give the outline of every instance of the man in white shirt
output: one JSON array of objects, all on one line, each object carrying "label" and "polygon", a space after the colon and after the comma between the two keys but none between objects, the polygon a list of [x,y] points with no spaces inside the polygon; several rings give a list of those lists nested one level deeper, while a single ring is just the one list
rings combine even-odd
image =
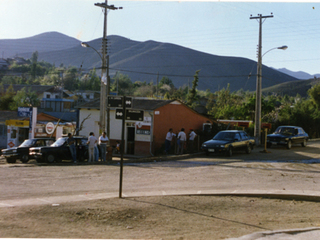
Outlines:
[{"label": "man in white shirt", "polygon": [[106,137],[106,132],[103,132],[101,136],[99,138],[100,151],[101,155],[101,160],[104,162],[106,162],[107,146],[109,140],[107,136]]},{"label": "man in white shirt", "polygon": [[168,154],[169,154],[171,146],[172,138],[177,135],[173,133],[173,129],[171,128],[170,127],[169,131],[166,136],[165,143],[165,153]]},{"label": "man in white shirt", "polygon": [[93,132],[90,132],[89,137],[87,142],[88,146],[89,154],[88,162],[91,162],[91,159],[93,163],[94,161],[94,149],[95,145],[97,142],[97,138],[95,137]]},{"label": "man in white shirt", "polygon": [[177,139],[178,137],[178,150],[177,154],[183,154],[184,146],[185,143],[187,139],[186,140],[186,135],[184,131],[186,129],[182,128],[181,127],[181,131],[179,133]]},{"label": "man in white shirt", "polygon": [[194,151],[194,140],[197,135],[192,128],[191,130],[190,128],[189,141],[189,150],[192,154]]}]

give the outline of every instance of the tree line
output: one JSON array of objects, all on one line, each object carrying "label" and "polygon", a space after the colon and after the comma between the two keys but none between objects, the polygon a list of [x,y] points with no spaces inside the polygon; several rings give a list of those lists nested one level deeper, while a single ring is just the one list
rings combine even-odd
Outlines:
[{"label": "tree line", "polygon": [[[200,80],[198,75],[200,70],[195,72],[191,88],[186,85],[179,87],[175,87],[173,82],[168,76],[163,76],[158,83],[137,81],[133,82],[128,75],[118,72],[111,78],[110,92],[115,92],[119,95],[142,97],[149,97],[161,99],[176,99],[181,101],[196,111],[200,110],[211,118],[216,119],[248,120],[254,122],[255,112],[255,101],[256,97],[254,92],[240,90],[235,92],[230,91],[229,86],[213,93],[208,88],[206,91],[198,90],[197,87]],[[20,106],[40,106],[40,100],[36,94],[28,85],[46,85],[59,86],[71,91],[84,90],[100,91],[100,78],[94,68],[85,74],[76,67],[67,67],[62,64],[58,67],[53,64],[42,61],[38,62],[38,52],[33,52],[31,59],[26,60],[22,65],[11,61],[8,69],[0,71],[0,110],[15,110]],[[302,127],[313,138],[319,137],[320,133],[320,84],[311,87],[308,91],[307,97],[301,97],[298,93],[296,96],[280,95],[271,93],[262,97],[262,122],[272,123],[272,131],[279,125],[294,125]],[[27,86],[18,92],[14,92],[12,85],[5,91],[3,85],[5,84],[24,84]],[[248,131],[253,133],[253,126],[250,126]]]}]

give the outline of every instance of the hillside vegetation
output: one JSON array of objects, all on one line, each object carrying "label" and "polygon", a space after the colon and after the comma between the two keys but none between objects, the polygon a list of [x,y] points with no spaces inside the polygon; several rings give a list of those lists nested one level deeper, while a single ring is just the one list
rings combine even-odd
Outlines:
[{"label": "hillside vegetation", "polygon": [[[208,90],[204,91],[198,90],[198,86],[203,80],[201,77],[201,71],[196,71],[193,76],[191,87],[176,87],[171,78],[166,76],[161,78],[157,84],[138,81],[133,82],[130,77],[119,72],[112,76],[110,90],[119,95],[156,98],[163,99],[175,99],[179,100],[200,113],[206,114],[213,119],[223,119],[246,120],[254,122],[255,102],[255,93],[241,90],[237,91],[231,91],[231,85],[214,92]],[[32,91],[32,85],[50,85],[72,91],[81,90],[90,90],[100,92],[100,79],[95,69],[85,73],[74,67],[67,67],[62,64],[58,67],[43,61],[38,62],[38,53],[34,52],[31,59],[27,59],[23,64],[19,64],[12,59],[8,70],[0,72],[0,110],[15,110],[19,107],[24,106],[31,106],[38,107],[41,101],[35,92]],[[320,118],[320,86],[316,80],[311,81],[298,81],[290,83],[282,84],[277,88],[271,88],[265,90],[268,94],[264,95],[262,102],[262,121],[272,123],[273,129],[279,125],[297,125],[302,127],[309,133],[311,137],[319,137],[320,133],[320,128],[319,124]],[[25,87],[19,91],[15,92],[12,84],[24,84]],[[296,90],[305,88],[305,91],[294,95],[285,94],[284,91],[289,91],[294,94]],[[253,126],[249,126],[248,132],[253,136]],[[215,132],[220,129],[216,125]]]}]

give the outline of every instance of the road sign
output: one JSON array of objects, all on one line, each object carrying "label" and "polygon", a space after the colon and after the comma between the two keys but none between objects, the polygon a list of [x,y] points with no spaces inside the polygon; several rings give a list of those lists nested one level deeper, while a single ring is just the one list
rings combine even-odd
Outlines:
[{"label": "road sign", "polygon": [[[122,104],[123,97],[121,96],[108,96],[108,107],[123,107]],[[125,100],[126,108],[132,108],[132,97],[125,97]]]},{"label": "road sign", "polygon": [[32,113],[32,107],[18,107],[18,116],[21,117],[30,117],[30,116]]},{"label": "road sign", "polygon": [[122,120],[123,118],[123,109],[116,109],[116,114],[115,118],[118,119]]},{"label": "road sign", "polygon": [[126,120],[130,120],[143,121],[144,115],[144,111],[139,110],[127,109],[126,112]]},{"label": "road sign", "polygon": [[[126,109],[126,120],[143,121],[144,119],[144,111],[140,110]],[[123,109],[116,109],[116,114],[115,118],[120,120],[123,119]]]}]

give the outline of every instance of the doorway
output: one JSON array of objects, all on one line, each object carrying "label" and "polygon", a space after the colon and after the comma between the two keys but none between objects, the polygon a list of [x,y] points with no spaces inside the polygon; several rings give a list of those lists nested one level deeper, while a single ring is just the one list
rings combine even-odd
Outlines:
[{"label": "doorway", "polygon": [[133,126],[128,126],[127,129],[127,140],[126,138],[127,146],[127,154],[134,154],[135,133],[135,127]]}]

